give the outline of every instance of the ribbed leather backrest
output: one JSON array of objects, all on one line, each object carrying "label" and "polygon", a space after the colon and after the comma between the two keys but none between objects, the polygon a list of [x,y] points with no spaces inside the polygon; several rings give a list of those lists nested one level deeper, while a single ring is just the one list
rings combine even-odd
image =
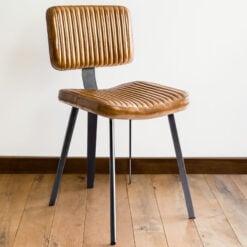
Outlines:
[{"label": "ribbed leather backrest", "polygon": [[51,62],[54,68],[62,70],[107,66],[119,65],[127,63],[132,60],[132,36],[129,16],[127,8],[120,6],[56,6],[48,9],[46,15],[49,44],[50,56]]}]

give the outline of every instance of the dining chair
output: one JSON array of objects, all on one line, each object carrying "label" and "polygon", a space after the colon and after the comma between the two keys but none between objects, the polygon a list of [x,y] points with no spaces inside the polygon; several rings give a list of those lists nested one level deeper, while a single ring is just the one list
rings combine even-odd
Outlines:
[{"label": "dining chair", "polygon": [[[110,184],[110,242],[113,246],[116,242],[116,206],[114,136],[114,119],[125,119],[129,121],[129,132],[130,138],[129,147],[129,173],[131,174],[131,121],[167,116],[174,144],[177,161],[189,218],[195,218],[193,206],[190,192],[183,158],[178,137],[174,114],[186,108],[189,102],[187,93],[184,91],[153,82],[139,81],[128,82],[106,89],[98,89],[96,81],[95,72],[95,67],[123,65],[132,61],[133,55],[132,33],[129,12],[127,8],[123,6],[83,6],[58,6],[50,7],[46,13],[48,40],[49,46],[50,60],[53,67],[58,70],[66,70],[81,69],[84,89],[63,89],[59,91],[59,100],[71,106],[71,111],[52,192],[49,205],[51,206],[55,204],[56,199],[67,156],[74,127],[79,109],[85,110],[88,114],[88,121],[87,125],[88,129],[87,172],[87,187],[92,188],[94,183],[95,165],[95,155],[97,124],[97,116],[102,116],[109,119],[109,127],[110,149],[109,162]],[[129,180],[131,180],[131,175],[129,175]]]}]

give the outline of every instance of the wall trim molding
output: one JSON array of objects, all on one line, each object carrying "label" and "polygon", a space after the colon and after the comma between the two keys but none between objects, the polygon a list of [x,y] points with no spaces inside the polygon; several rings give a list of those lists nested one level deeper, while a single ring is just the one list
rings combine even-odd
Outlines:
[{"label": "wall trim molding", "polygon": [[[218,158],[213,157],[211,158],[185,158],[187,173],[196,174],[247,174],[247,158],[230,158],[226,157]],[[59,157],[13,156],[0,156],[0,173],[55,173],[56,170]],[[133,173],[148,174],[173,174],[178,173],[176,158],[152,158],[134,157],[132,161],[132,167]],[[86,173],[86,157],[68,157],[64,172],[67,173]],[[96,173],[108,173],[109,162],[107,157],[96,158]],[[128,158],[116,157],[116,173],[128,173]]]}]

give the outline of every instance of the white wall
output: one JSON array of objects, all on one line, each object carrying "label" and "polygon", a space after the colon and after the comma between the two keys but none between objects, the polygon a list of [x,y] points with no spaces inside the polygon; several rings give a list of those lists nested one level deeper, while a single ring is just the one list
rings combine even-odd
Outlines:
[{"label": "white wall", "polygon": [[[191,104],[187,111],[177,114],[177,120],[184,156],[202,156],[206,157],[221,156],[247,156],[247,85],[247,0],[164,0],[154,1],[124,0],[60,1],[7,0],[0,7],[0,28],[1,32],[0,47],[0,155],[55,156],[59,155],[70,108],[57,100],[57,92],[61,88],[82,86],[80,71],[60,72],[52,69],[49,62],[45,18],[45,11],[50,5],[73,4],[121,4],[131,8],[135,45],[135,61],[127,66],[103,69],[98,69],[97,74],[99,87],[108,87],[127,80],[143,79],[158,82],[187,90],[190,94]],[[166,118],[134,122],[134,139],[133,156],[174,156],[167,120]],[[85,155],[86,135],[86,113],[80,112],[70,152],[73,156]],[[116,137],[117,141],[116,156],[123,156],[127,155],[128,135],[128,123],[124,121],[116,121]],[[108,156],[108,121],[100,117],[97,152],[99,156]]]}]

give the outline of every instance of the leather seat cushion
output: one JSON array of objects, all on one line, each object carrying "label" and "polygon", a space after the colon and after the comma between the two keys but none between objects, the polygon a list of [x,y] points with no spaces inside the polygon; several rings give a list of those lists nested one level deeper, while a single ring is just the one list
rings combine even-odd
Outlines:
[{"label": "leather seat cushion", "polygon": [[187,93],[184,91],[154,83],[138,81],[126,83],[109,89],[99,89],[95,90],[89,89],[63,89],[59,91],[59,99],[64,102],[73,106],[87,111],[99,115],[114,119],[147,119],[167,115],[184,109],[189,104]]}]

